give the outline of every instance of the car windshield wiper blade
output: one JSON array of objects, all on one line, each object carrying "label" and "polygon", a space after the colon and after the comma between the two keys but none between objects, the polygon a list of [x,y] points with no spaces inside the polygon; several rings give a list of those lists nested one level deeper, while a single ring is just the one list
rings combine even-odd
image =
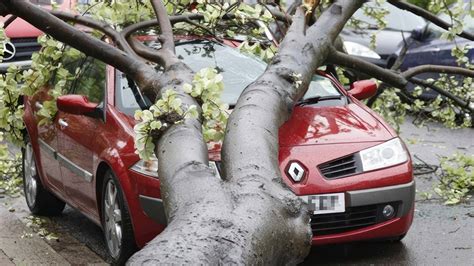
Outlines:
[{"label": "car windshield wiper blade", "polygon": [[343,97],[340,95],[331,95],[327,96],[317,96],[304,99],[297,102],[297,105],[304,105],[318,103],[316,102],[327,100],[339,100]]}]

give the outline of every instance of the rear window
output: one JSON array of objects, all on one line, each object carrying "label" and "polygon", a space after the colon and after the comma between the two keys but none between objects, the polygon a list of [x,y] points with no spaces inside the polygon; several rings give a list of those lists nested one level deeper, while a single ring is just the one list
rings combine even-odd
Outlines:
[{"label": "rear window", "polygon": [[[375,9],[381,8],[390,11],[385,17],[387,24],[387,29],[393,30],[406,31],[411,31],[417,28],[424,26],[426,23],[424,19],[408,11],[402,10],[387,3],[379,6],[373,3],[369,2],[364,4]],[[377,27],[377,23],[372,17],[366,16],[361,8],[354,14],[353,18],[361,21],[365,24],[368,24],[369,28]]]}]

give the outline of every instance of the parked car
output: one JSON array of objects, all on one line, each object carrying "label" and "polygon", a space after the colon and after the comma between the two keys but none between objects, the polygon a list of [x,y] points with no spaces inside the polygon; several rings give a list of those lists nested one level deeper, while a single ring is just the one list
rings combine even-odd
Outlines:
[{"label": "parked car", "polygon": [[[384,18],[388,26],[381,30],[378,29],[377,22],[371,17],[366,15],[361,8],[354,14],[353,18],[361,22],[362,29],[348,25],[342,30],[341,35],[345,43],[345,47],[348,53],[354,55],[359,56],[370,62],[374,63],[382,67],[389,68],[393,65],[406,41],[407,41],[414,30],[423,28],[426,24],[424,19],[410,12],[398,8],[388,3],[384,3],[379,6],[370,2],[363,4],[375,9],[383,8],[389,12]],[[369,48],[371,39],[370,36],[375,33],[376,35],[376,45],[373,51]]]},{"label": "parked car", "polygon": [[[5,73],[10,65],[13,64],[24,69],[28,68],[31,64],[31,57],[33,53],[39,51],[41,47],[37,40],[38,36],[42,35],[42,32],[34,27],[22,19],[18,18],[5,29],[5,35],[11,40],[4,44],[3,46],[4,53],[3,58],[0,62],[0,73]],[[72,6],[76,4],[76,0],[55,0],[61,10],[71,10]],[[51,5],[51,0],[30,0],[32,3],[47,7]],[[2,17],[0,15],[0,23],[4,22],[11,16]]]},{"label": "parked car", "polygon": [[[441,39],[441,34],[447,31],[429,22],[425,27],[419,28],[414,30],[411,36],[411,40],[407,54],[400,68],[403,71],[416,66],[428,64],[452,66],[458,66],[456,59],[452,54],[452,49],[457,46],[459,47],[470,46],[466,55],[470,64],[474,64],[474,42],[461,37],[456,37],[454,42]],[[464,17],[460,18],[463,23],[464,30],[470,32],[474,32],[474,18],[470,15],[465,15]],[[416,77],[424,80],[431,78],[435,79],[439,77],[439,74],[435,73],[424,73],[416,76]],[[434,98],[439,94],[433,90],[423,91],[422,97],[430,99]],[[446,22],[450,22],[451,20],[450,16],[445,13],[441,13],[438,17]],[[467,10],[472,9],[470,1],[465,1],[464,8]],[[410,84],[408,89],[412,89],[414,85]],[[462,76],[457,78],[461,80]]]},{"label": "parked car", "polygon": [[[66,203],[80,211],[103,229],[108,252],[115,262],[124,262],[136,248],[142,247],[166,227],[166,219],[160,192],[160,180],[157,174],[157,160],[143,161],[134,152],[134,112],[140,108],[133,93],[133,82],[117,70],[93,58],[80,58],[82,65],[67,62],[72,71],[79,65],[81,74],[68,84],[69,92],[57,99],[58,112],[51,124],[39,125],[37,112],[49,95],[47,86],[34,96],[25,100],[26,145],[23,153],[24,171],[24,189],[27,203],[32,213],[53,215],[61,213]],[[280,167],[284,180],[295,194],[309,203],[314,245],[376,239],[401,239],[408,231],[413,219],[415,187],[411,159],[405,145],[390,126],[380,117],[359,101],[376,93],[376,84],[372,81],[360,81],[352,84],[352,90],[346,91],[335,77],[325,72],[317,72],[302,100],[297,104],[291,117],[280,129]],[[177,43],[176,52],[195,72],[204,67],[215,66],[224,76],[225,89],[222,99],[231,105],[236,102],[242,90],[265,70],[266,64],[253,57],[242,54],[232,46],[207,40],[184,40]],[[220,150],[210,150],[210,160],[219,170]],[[56,81],[52,80],[49,86],[54,86]]]}]

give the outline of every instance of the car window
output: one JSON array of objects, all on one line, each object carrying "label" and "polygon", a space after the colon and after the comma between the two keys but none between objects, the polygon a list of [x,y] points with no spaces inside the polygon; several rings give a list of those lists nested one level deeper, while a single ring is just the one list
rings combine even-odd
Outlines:
[{"label": "car window", "polygon": [[[115,102],[115,106],[121,111],[126,114],[133,116],[136,110],[141,109],[137,101],[131,88],[131,86],[136,86],[132,80],[127,78],[126,75],[117,70],[116,71],[116,81]],[[151,106],[151,101],[143,95],[145,101],[148,106]]]},{"label": "car window", "polygon": [[105,87],[106,85],[106,64],[94,58],[88,57],[85,63],[81,67],[79,75],[75,84],[73,94],[76,94],[86,96],[90,102],[99,103],[103,101]]},{"label": "car window", "polygon": [[[253,56],[242,54],[236,49],[210,41],[195,41],[176,44],[176,54],[194,71],[198,71],[203,68],[211,66],[215,68],[219,73],[223,75],[224,89],[222,96],[222,101],[232,106],[236,103],[241,93],[247,86],[261,75],[266,70],[266,63]],[[127,79],[122,73],[118,72],[117,77],[116,95],[115,104],[118,109],[127,114],[132,115],[140,108],[136,101]],[[321,76],[315,75],[303,99],[321,96],[326,96],[341,95],[340,92],[329,79]]]},{"label": "car window", "polygon": [[[474,17],[470,15],[466,14],[460,19],[462,21],[463,25],[463,30],[468,31],[466,32],[474,33]],[[438,38],[440,37],[442,33],[446,32],[447,31],[432,23],[431,22],[428,26],[430,33],[434,36],[432,37]],[[448,14],[444,13],[443,13],[438,16],[438,18],[439,18],[446,22],[451,23],[451,18]],[[469,4],[465,4],[465,8],[467,9]]]},{"label": "car window", "polygon": [[[371,2],[364,4],[374,8],[382,8],[388,10],[389,12],[384,18],[387,23],[387,29],[394,30],[410,31],[423,26],[427,23],[420,17],[410,12],[402,10],[393,6],[390,4],[383,4],[379,7]],[[354,14],[353,18],[361,21],[365,24],[368,24],[369,28],[372,26],[376,26],[377,22],[372,18],[366,15],[362,9],[360,9]]]},{"label": "car window", "polygon": [[[65,82],[63,94],[77,94],[86,96],[90,102],[99,103],[103,101],[104,91],[106,84],[106,67],[105,63],[91,57],[88,57],[84,54],[70,47],[66,47],[60,62],[68,72],[74,76],[74,77]],[[50,86],[56,86],[60,80],[57,75],[53,75],[53,77],[50,81]]]}]

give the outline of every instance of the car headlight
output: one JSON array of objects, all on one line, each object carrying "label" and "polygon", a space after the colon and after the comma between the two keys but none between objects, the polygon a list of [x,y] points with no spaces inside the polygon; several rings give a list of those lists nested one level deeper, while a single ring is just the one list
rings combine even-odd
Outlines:
[{"label": "car headlight", "polygon": [[387,167],[402,163],[408,160],[408,154],[404,147],[399,138],[396,138],[376,146],[363,150],[359,152],[362,163],[362,167],[364,172]]},{"label": "car headlight", "polygon": [[134,164],[130,169],[141,174],[158,178],[158,159],[153,155],[151,159],[149,160],[141,160]]},{"label": "car headlight", "polygon": [[209,165],[216,173],[219,178],[222,179],[221,172],[221,162],[219,161],[209,161]]},{"label": "car headlight", "polygon": [[381,59],[381,58],[376,52],[365,46],[354,42],[348,41],[344,41],[344,47],[348,54],[358,56],[370,58]]},{"label": "car headlight", "polygon": [[[130,169],[141,174],[153,177],[158,178],[158,159],[153,155],[151,159],[149,160],[141,160],[134,164]],[[220,162],[209,161],[209,165],[210,167],[215,170],[219,178],[221,178],[220,171]]]}]

